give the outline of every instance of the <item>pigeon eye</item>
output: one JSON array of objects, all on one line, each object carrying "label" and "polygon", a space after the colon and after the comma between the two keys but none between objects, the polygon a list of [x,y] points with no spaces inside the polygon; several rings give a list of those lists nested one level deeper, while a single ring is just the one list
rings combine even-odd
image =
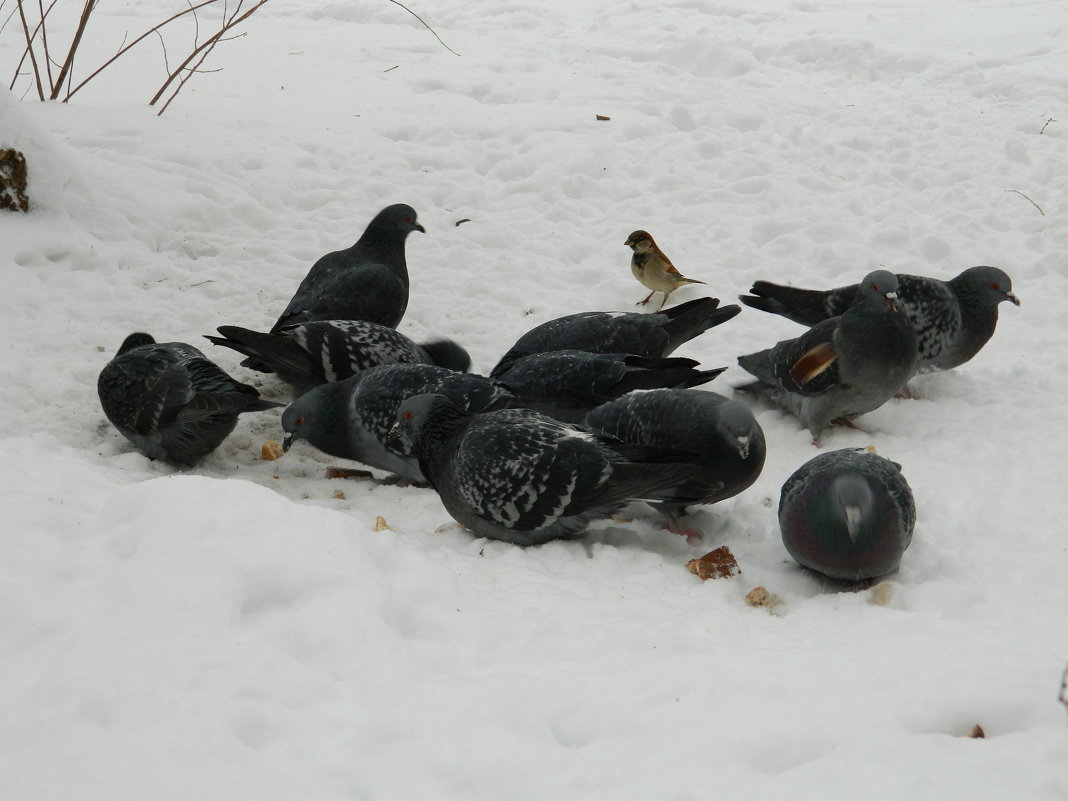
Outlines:
[{"label": "pigeon eye", "polygon": [[303,417],[297,417],[294,422],[296,426],[300,426],[304,423]]},{"label": "pigeon eye", "polygon": [[411,411],[405,411],[404,414],[404,418],[405,420],[409,420],[413,419],[414,415]]},{"label": "pigeon eye", "polygon": [[990,285],[992,289],[996,291],[1001,289],[999,284],[995,282]]}]

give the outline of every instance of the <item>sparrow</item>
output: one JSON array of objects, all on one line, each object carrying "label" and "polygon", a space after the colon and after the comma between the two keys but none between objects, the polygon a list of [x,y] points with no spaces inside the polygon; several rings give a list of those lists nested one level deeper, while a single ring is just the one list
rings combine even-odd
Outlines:
[{"label": "sparrow", "polygon": [[646,305],[656,292],[662,292],[664,296],[658,311],[665,305],[670,294],[681,285],[692,283],[704,284],[705,282],[687,278],[682,275],[660,249],[650,235],[645,230],[638,230],[631,233],[625,244],[633,249],[631,264],[632,273],[644,286],[652,290],[646,298],[634,305]]}]

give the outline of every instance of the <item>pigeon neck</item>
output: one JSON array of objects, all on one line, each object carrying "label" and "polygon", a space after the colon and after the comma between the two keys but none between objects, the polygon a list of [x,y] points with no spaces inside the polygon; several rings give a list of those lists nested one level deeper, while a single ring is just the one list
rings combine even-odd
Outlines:
[{"label": "pigeon neck", "polygon": [[361,252],[362,257],[388,265],[395,271],[403,275],[407,275],[404,244],[406,236],[393,231],[368,229],[353,247]]}]

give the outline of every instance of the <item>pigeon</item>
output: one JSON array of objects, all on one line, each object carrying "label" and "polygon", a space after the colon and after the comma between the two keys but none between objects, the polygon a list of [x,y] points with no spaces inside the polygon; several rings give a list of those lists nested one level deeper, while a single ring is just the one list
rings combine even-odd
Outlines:
[{"label": "pigeon", "polygon": [[[1004,271],[992,266],[978,266],[967,269],[949,281],[903,274],[897,275],[899,286],[897,293],[900,307],[916,329],[919,349],[918,372],[952,369],[972,359],[993,335],[997,324],[999,303],[1008,301],[1019,307],[1021,301],[1013,294],[1011,279]],[[855,285],[824,291],[793,288],[758,280],[751,289],[752,295],[739,298],[748,306],[780,315],[799,323],[810,326],[842,313],[848,308],[857,289]]]},{"label": "pigeon", "polygon": [[425,232],[424,227],[418,223],[414,209],[406,204],[395,204],[385,208],[373,218],[358,241],[348,249],[328,253],[317,260],[299,286],[295,294],[272,328],[270,333],[277,333],[286,326],[318,320],[363,320],[394,328],[400,323],[408,303],[409,283],[404,246],[407,235],[413,231]]},{"label": "pigeon", "polygon": [[732,318],[742,310],[738,305],[719,307],[719,299],[705,296],[664,311],[650,314],[627,312],[584,312],[547,321],[524,334],[501,359],[489,374],[494,377],[506,370],[513,361],[527,355],[559,350],[580,350],[596,353],[619,353],[658,358],[666,357],[683,344],[707,330]]},{"label": "pigeon", "polygon": [[605,444],[599,436],[579,426],[566,424],[531,410],[511,409],[474,414],[442,395],[427,394],[410,397],[398,406],[395,437],[411,444],[423,472],[453,518],[476,535],[520,545],[536,545],[555,539],[579,537],[590,522],[607,516],[624,504],[656,493],[660,488],[681,484],[697,469],[693,464],[631,460]]},{"label": "pigeon", "polygon": [[471,365],[470,355],[450,339],[418,344],[392,328],[368,321],[326,320],[305,323],[284,327],[276,333],[263,333],[235,326],[220,326],[217,330],[222,336],[205,336],[212,343],[231,348],[266,366],[292,387],[295,399],[317,385],[344,379],[370,367],[387,364],[410,363],[432,364],[465,373]]},{"label": "pigeon", "polygon": [[389,440],[388,435],[396,420],[396,410],[401,402],[412,395],[431,392],[444,395],[474,411],[503,408],[514,398],[506,387],[486,377],[461,373],[434,365],[418,364],[401,364],[372,367],[343,380],[315,387],[289,405],[282,414],[282,427],[286,433],[282,447],[287,452],[295,441],[304,440],[319,450],[331,456],[357,461],[369,466],[388,471],[405,480],[424,484],[425,479],[411,450]]},{"label": "pigeon", "polygon": [[705,282],[684,277],[657,245],[649,233],[643,230],[638,230],[631,233],[625,244],[632,248],[631,270],[636,279],[651,291],[644,299],[634,305],[646,305],[657,291],[662,292],[663,298],[658,311],[665,305],[671,293],[684,284],[704,284]]},{"label": "pigeon", "polygon": [[700,470],[682,484],[660,490],[657,495],[673,523],[688,505],[715,503],[738,494],[753,484],[762,472],[766,454],[766,441],[762,430],[746,403],[710,391],[695,389],[655,389],[646,391],[635,391],[593,409],[585,417],[584,424],[595,431],[612,437],[624,443],[653,446],[687,453],[700,464]]},{"label": "pigeon", "polygon": [[523,400],[522,404],[564,422],[579,423],[590,409],[634,390],[667,387],[692,387],[712,380],[726,369],[699,370],[697,361],[682,357],[660,358],[644,357],[625,354],[598,354],[575,350],[562,350],[528,355],[512,361],[506,369],[493,376]]},{"label": "pigeon", "polygon": [[882,576],[897,569],[903,554],[911,542],[916,519],[916,511],[912,492],[897,463],[864,449],[847,448],[821,454],[807,462],[789,477],[783,486],[778,509],[778,517],[783,542],[790,555],[801,565],[835,579],[855,581]]},{"label": "pigeon", "polygon": [[831,421],[844,420],[876,409],[902,389],[913,374],[918,355],[916,330],[896,305],[897,278],[889,271],[879,270],[868,274],[860,284],[848,309],[839,316],[822,321],[795,339],[781,341],[772,348],[738,357],[739,364],[759,380],[736,389],[768,394],[801,420],[812,434],[814,444],[818,445],[823,430]]},{"label": "pigeon", "polygon": [[235,428],[239,414],[279,407],[283,404],[261,399],[257,390],[232,378],[195,348],[185,343],[158,343],[148,333],[132,333],[125,339],[115,357],[103,368],[98,378],[98,394],[105,416],[137,450],[149,458],[190,466],[215,449]]}]

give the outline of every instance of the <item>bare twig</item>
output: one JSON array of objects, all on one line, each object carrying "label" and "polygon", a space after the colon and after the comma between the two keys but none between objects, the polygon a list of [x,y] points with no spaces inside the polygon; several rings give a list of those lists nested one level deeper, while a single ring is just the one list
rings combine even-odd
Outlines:
[{"label": "bare twig", "polygon": [[53,84],[50,99],[54,100],[58,97],[63,83],[72,67],[75,56],[83,35],[96,4],[97,0],[86,0],[75,34],[62,67],[58,76]]},{"label": "bare twig", "polygon": [[27,51],[30,57],[37,89],[39,96],[42,101],[45,99],[43,86],[42,86],[40,70],[36,58],[36,54],[33,45],[33,39],[36,33],[36,28],[33,35],[31,35],[23,6],[21,2],[17,5],[23,30],[26,41]]},{"label": "bare twig", "polygon": [[398,0],[390,0],[390,2],[394,3],[402,8],[414,17],[433,34],[440,44],[455,55],[460,56],[460,54],[455,51],[443,42],[434,29],[430,26],[417,14]]},{"label": "bare twig", "polygon": [[1018,194],[1023,197],[1029,202],[1039,211],[1042,216],[1045,216],[1045,213],[1039,205],[1033,200],[1021,191],[1014,189],[1006,189],[1005,192],[1012,192]]},{"label": "bare twig", "polygon": [[51,57],[47,37],[47,29],[43,24],[44,19],[47,13],[43,5],[43,0],[38,0],[38,5],[39,17],[42,23],[39,25],[45,59],[46,70],[50,86],[52,82],[52,64],[53,60]]},{"label": "bare twig", "polygon": [[1040,130],[1040,135],[1043,134],[1047,126],[1051,123],[1056,122],[1056,118],[1050,117],[1045,122]]},{"label": "bare twig", "polygon": [[[155,105],[170,86],[188,66],[195,59],[199,58],[198,64],[202,62],[229,29],[241,23],[269,0],[258,0],[253,6],[241,15],[237,16],[244,2],[239,2],[237,7],[229,19],[225,20],[222,27],[202,44],[198,45],[168,78],[149,102],[150,105]],[[184,85],[186,79],[180,82],[178,90]]]},{"label": "bare twig", "polygon": [[202,0],[202,2],[175,14],[152,27],[119,50],[86,78],[68,92],[64,98],[64,102],[68,101],[72,96],[103,70],[110,66],[115,61],[146,38],[159,31],[164,26],[197,9],[213,3],[217,0]]}]

